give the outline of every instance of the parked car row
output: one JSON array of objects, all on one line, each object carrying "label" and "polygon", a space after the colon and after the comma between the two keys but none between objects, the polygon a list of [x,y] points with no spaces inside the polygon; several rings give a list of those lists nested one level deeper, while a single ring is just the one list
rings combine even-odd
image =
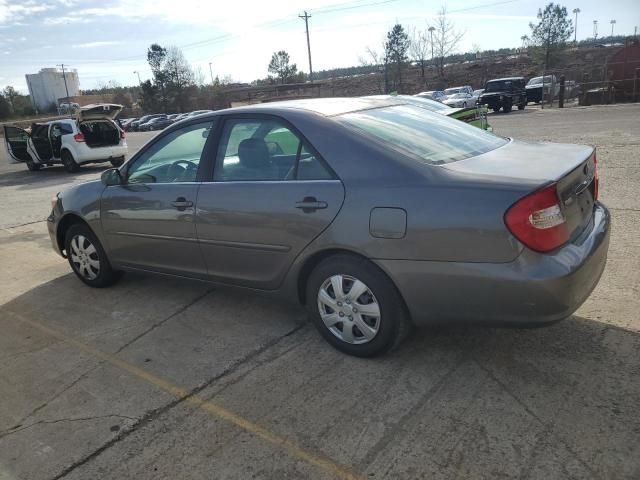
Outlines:
[{"label": "parked car row", "polygon": [[211,110],[198,110],[196,111],[179,114],[150,114],[137,118],[126,119],[121,121],[122,128],[126,131],[146,131],[161,130],[174,123],[181,120],[205,113],[211,112]]},{"label": "parked car row", "polygon": [[[473,90],[471,86],[464,86],[448,88],[442,91],[427,91],[419,93],[415,96],[431,99],[440,102],[452,107],[464,107],[476,105],[484,105],[496,112],[500,111],[509,112],[516,106],[519,110],[523,110],[529,102],[540,103],[543,98],[558,98],[560,90],[560,85],[554,74],[531,78],[527,83],[524,77],[512,77],[493,79],[487,81],[483,89]],[[571,98],[579,94],[579,85],[574,81],[566,81],[565,86],[565,98]]]}]

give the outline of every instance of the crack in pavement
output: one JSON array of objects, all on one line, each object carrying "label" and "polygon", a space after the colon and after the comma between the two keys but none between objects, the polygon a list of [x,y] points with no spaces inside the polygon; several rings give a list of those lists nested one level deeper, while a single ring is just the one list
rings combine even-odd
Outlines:
[{"label": "crack in pavement", "polygon": [[130,420],[136,420],[136,418],[123,415],[115,414],[106,414],[108,415],[92,416],[88,417],[66,418],[54,420],[41,420],[19,428],[10,429],[6,431],[0,433],[0,440],[6,437],[31,428],[38,425],[47,424],[53,424],[65,422],[71,422],[93,420],[107,418],[122,418]]},{"label": "crack in pavement", "polygon": [[358,464],[357,471],[365,471],[375,461],[377,457],[393,440],[397,434],[405,429],[406,424],[412,420],[417,412],[436,394],[437,394],[446,382],[463,364],[469,360],[469,355],[463,352],[460,359],[446,372],[442,376],[434,385],[425,392],[418,402],[414,405],[394,423],[390,427],[380,439],[371,447],[367,453]]},{"label": "crack in pavement", "polygon": [[148,411],[141,417],[127,428],[121,430],[120,433],[89,454],[74,462],[50,480],[58,480],[63,478],[76,469],[86,464],[97,457],[111,447],[148,424],[165,413],[195,396],[221,378],[232,373],[244,363],[274,346],[281,341],[304,327],[304,325],[296,325],[295,328],[249,352],[248,354],[232,363],[222,371],[174,400],[160,407]]},{"label": "crack in pavement", "polygon": [[184,312],[189,308],[215,290],[214,288],[210,288],[200,295],[196,297],[185,305],[181,307],[170,315],[164,319],[154,324],[146,330],[141,333],[130,340],[116,350],[113,354],[118,354],[141,338],[157,328],[161,326],[168,321],[178,315]]},{"label": "crack in pavement", "polygon": [[[513,398],[518,405],[529,415],[533,418],[545,428],[552,429],[553,423],[546,423],[532,410],[514,393],[502,381],[496,377],[492,371],[475,358],[471,360],[490,377],[489,378],[502,388],[509,396]],[[567,450],[578,462],[583,467],[591,474],[593,478],[600,478],[597,472],[592,469],[571,447],[563,438],[556,434],[555,437],[564,445]]]},{"label": "crack in pavement", "polygon": [[[18,421],[15,426],[9,429],[10,430],[17,428],[23,424],[25,420],[26,420],[47,406],[52,402],[58,398],[63,394],[69,390],[84,378],[90,373],[99,367],[103,362],[101,361],[88,370],[84,372],[68,385],[60,391],[56,393],[50,398],[27,414]],[[0,439],[3,436],[0,432]]]}]

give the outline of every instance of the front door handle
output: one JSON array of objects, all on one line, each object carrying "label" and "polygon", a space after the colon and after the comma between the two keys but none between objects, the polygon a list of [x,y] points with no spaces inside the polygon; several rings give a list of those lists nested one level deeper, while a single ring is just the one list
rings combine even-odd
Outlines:
[{"label": "front door handle", "polygon": [[181,211],[187,210],[185,209],[193,206],[193,202],[189,201],[187,201],[185,197],[178,197],[175,201],[171,203],[173,207],[174,207],[178,210]]},{"label": "front door handle", "polygon": [[296,208],[302,209],[304,213],[309,213],[319,209],[324,209],[328,206],[327,202],[323,201],[319,201],[314,197],[308,196],[310,197],[306,197],[301,201],[296,202]]}]

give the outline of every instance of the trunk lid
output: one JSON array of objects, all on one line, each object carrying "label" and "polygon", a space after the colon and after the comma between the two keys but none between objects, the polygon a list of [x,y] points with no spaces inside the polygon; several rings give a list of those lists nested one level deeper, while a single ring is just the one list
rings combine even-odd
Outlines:
[{"label": "trunk lid", "polygon": [[583,145],[559,144],[538,144],[514,140],[502,147],[478,156],[443,165],[442,168],[480,177],[484,180],[491,179],[497,183],[526,185],[533,191],[545,185],[555,183],[562,211],[565,217],[572,238],[580,234],[591,218],[596,197],[596,156],[594,147]]},{"label": "trunk lid", "polygon": [[123,108],[123,105],[113,104],[108,104],[94,104],[81,107],[77,113],[77,120],[81,122],[89,120],[107,119],[114,120]]}]

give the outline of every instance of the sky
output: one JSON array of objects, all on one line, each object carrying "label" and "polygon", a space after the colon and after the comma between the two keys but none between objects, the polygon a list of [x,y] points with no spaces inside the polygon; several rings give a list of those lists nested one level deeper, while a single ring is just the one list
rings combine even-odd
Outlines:
[{"label": "sky", "polygon": [[[0,88],[10,84],[23,93],[27,93],[25,74],[61,64],[77,69],[82,89],[90,89],[114,81],[121,85],[134,85],[138,83],[137,70],[142,81],[152,77],[146,59],[146,50],[151,43],[180,47],[188,60],[202,75],[207,83],[211,80],[209,62],[213,75],[244,82],[266,77],[268,64],[273,52],[285,49],[301,71],[308,72],[307,50],[304,21],[298,17],[305,9],[311,16],[309,23],[313,69],[318,70],[357,65],[369,46],[380,51],[386,33],[397,21],[408,29],[425,30],[443,6],[447,8],[449,18],[464,35],[458,47],[458,52],[520,46],[521,36],[530,33],[529,22],[536,22],[537,11],[546,2],[533,0],[451,0],[446,2],[417,0],[235,0],[0,0]],[[559,2],[570,12],[579,7],[577,39],[593,37],[593,21],[598,20],[599,37],[611,33],[610,19],[615,19],[614,34],[633,34],[635,25],[640,27],[640,0],[572,0],[568,3]]]}]

